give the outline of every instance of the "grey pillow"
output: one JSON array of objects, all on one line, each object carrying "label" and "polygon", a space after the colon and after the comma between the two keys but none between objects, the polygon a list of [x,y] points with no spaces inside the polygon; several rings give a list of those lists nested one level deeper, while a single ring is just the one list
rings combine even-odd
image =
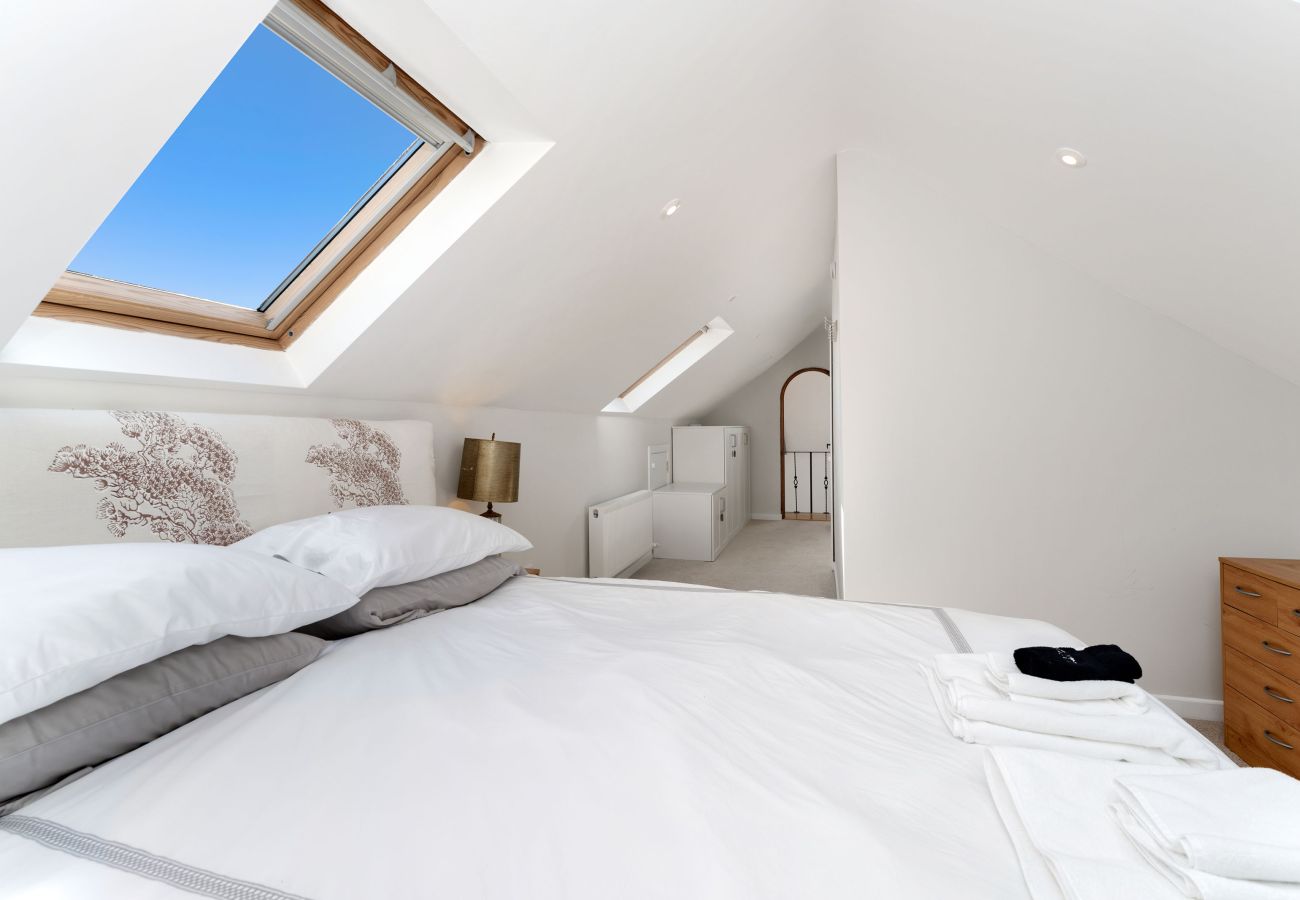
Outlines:
[{"label": "grey pillow", "polygon": [[0,803],[45,787],[84,767],[96,765],[144,744],[231,701],[283,679],[312,662],[327,644],[305,634],[290,633],[252,638],[229,636],[205,644],[188,647],[120,674],[97,685],[0,725]]},{"label": "grey pillow", "polygon": [[397,624],[447,609],[468,604],[490,593],[511,577],[524,572],[519,566],[498,556],[490,556],[471,565],[410,583],[372,589],[363,595],[359,603],[328,618],[302,627],[301,632],[330,640],[338,639]]}]

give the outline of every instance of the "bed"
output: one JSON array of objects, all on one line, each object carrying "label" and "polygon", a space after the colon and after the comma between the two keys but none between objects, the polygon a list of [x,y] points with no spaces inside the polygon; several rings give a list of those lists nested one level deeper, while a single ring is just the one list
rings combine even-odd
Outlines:
[{"label": "bed", "polygon": [[193,886],[214,897],[818,897],[1027,898],[1016,859],[985,786],[982,749],[952,740],[939,721],[916,663],[939,652],[1068,639],[1051,625],[935,609],[723,591],[669,584],[518,577],[472,606],[340,642],[323,658],[287,680],[183,727],[0,821],[2,897],[181,897]]},{"label": "bed", "polygon": [[983,748],[953,739],[940,721],[918,664],[942,653],[1075,643],[1070,635],[1047,623],[899,603],[850,602],[642,581],[517,576],[469,606],[337,642],[311,666],[112,761],[0,821],[0,898],[314,898],[923,898],[1020,900],[1031,895],[986,783]]}]

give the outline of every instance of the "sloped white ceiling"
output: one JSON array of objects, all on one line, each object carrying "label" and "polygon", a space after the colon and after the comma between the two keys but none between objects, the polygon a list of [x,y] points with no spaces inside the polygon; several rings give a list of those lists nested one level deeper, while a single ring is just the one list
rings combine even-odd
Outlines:
[{"label": "sloped white ceiling", "polygon": [[[1291,0],[1089,0],[766,2],[622,0],[618,3],[426,0],[548,129],[558,146],[313,389],[381,394],[397,389],[443,401],[595,410],[701,323],[722,314],[738,333],[641,411],[649,415],[690,415],[706,409],[796,344],[825,313],[834,211],[832,155],[845,147],[877,148],[924,170],[948,191],[1110,287],[1166,314],[1295,383],[1300,381],[1300,4]],[[1086,169],[1068,170],[1053,155],[1060,146],[1076,146],[1090,158]],[[683,198],[682,212],[666,223],[657,212],[672,197]]]},{"label": "sloped white ceiling", "polygon": [[[651,416],[685,416],[704,411],[797,343],[828,312],[834,216],[833,62],[824,52],[836,18],[832,4],[620,0],[616,2],[429,2],[432,9],[530,112],[556,146],[310,388],[328,394],[421,398],[450,403],[595,412],[705,322],[721,314],[737,331],[718,350],[637,412]],[[680,212],[665,221],[659,211],[673,197],[683,200]]]},{"label": "sloped white ceiling", "polygon": [[[992,218],[1123,293],[1174,317],[1233,350],[1300,384],[1300,180],[1293,168],[1300,143],[1300,7],[1294,0],[1094,0],[1090,2],[923,0],[340,0],[332,4],[417,74],[448,64],[402,34],[401,17],[412,9],[437,15],[555,146],[307,389],[310,393],[594,412],[708,319],[721,314],[737,333],[639,412],[651,416],[690,416],[706,410],[797,344],[827,312],[834,218],[834,153],[861,146],[901,157]],[[1052,155],[1062,145],[1079,147],[1090,159],[1085,170],[1066,170]],[[665,222],[659,209],[679,197],[682,211]]]},{"label": "sloped white ceiling", "polygon": [[[924,170],[947,192],[1108,286],[1187,325],[1244,357],[1300,384],[1300,4],[1291,0],[1089,0],[1083,3],[1034,0],[964,3],[959,0],[875,0],[850,6],[841,47],[853,133],[845,139],[856,146],[879,149]],[[1061,146],[1077,147],[1089,157],[1086,169],[1067,170],[1052,155]]]}]

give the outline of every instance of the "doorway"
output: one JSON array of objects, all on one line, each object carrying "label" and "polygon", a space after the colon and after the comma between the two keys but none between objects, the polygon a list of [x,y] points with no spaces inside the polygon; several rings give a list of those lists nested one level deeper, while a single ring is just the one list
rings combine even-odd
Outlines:
[{"label": "doorway", "polygon": [[831,382],[829,370],[819,367],[798,369],[785,380],[780,393],[781,518],[808,521],[829,521],[833,494],[831,456]]}]

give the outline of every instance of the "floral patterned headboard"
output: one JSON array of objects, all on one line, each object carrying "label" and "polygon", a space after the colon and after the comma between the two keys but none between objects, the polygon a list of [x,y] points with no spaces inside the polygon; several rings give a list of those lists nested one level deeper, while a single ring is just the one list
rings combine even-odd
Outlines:
[{"label": "floral patterned headboard", "polygon": [[30,546],[155,540],[227,545],[269,525],[343,508],[383,504],[435,504],[432,424],[419,421],[375,421],[120,410],[106,411],[0,409],[0,546]]}]

